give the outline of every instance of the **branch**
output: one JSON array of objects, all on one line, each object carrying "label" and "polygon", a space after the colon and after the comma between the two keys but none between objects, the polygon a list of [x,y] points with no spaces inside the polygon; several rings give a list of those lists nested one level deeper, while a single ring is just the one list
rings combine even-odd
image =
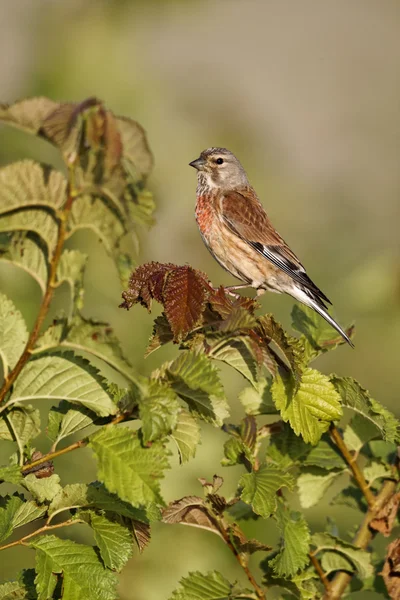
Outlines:
[{"label": "branch", "polygon": [[[89,442],[89,438],[87,437],[80,440],[69,445],[64,448],[50,452],[33,461],[27,463],[21,468],[21,472],[24,473],[28,472],[44,463],[52,460],[57,457],[70,452],[77,449],[85,447]],[[121,413],[113,418],[106,426],[114,425],[119,423],[129,418],[130,413]]]},{"label": "branch", "polygon": [[322,583],[327,591],[328,593],[330,590],[330,586],[331,586],[330,582],[321,565],[315,554],[316,553],[310,552],[309,556],[312,564],[315,570],[320,578]]},{"label": "branch", "polygon": [[56,285],[57,268],[61,255],[66,235],[66,225],[68,216],[72,206],[72,203],[76,195],[71,188],[71,184],[69,181],[68,188],[68,195],[64,206],[58,217],[58,232],[56,245],[49,266],[49,275],[45,292],[36,320],[23,352],[14,368],[5,379],[3,385],[0,390],[0,403],[3,402],[6,396],[25,365],[30,358],[40,333],[41,328],[47,315]]},{"label": "branch", "polygon": [[212,514],[212,519],[221,535],[224,541],[232,553],[245,573],[250,583],[254,589],[256,596],[259,600],[266,600],[266,594],[264,590],[259,586],[249,568],[247,562],[244,558],[238,551],[232,542],[229,533],[226,529],[222,520],[213,513]]},{"label": "branch", "polygon": [[[385,505],[396,490],[397,482],[388,479],[383,485],[380,492],[375,498],[374,505],[370,507],[352,543],[355,546],[362,549],[367,549],[368,545],[375,535],[376,531],[371,530],[369,526],[371,522]],[[339,600],[352,579],[353,575],[343,571],[337,573],[330,583],[330,587],[323,596],[323,600]]]},{"label": "branch", "polygon": [[3,550],[20,545],[25,545],[28,540],[42,533],[46,533],[49,531],[72,525],[79,523],[84,523],[84,521],[77,519],[70,519],[59,524],[51,525],[46,524],[42,527],[31,533],[13,542],[0,546],[0,551]]},{"label": "branch", "polygon": [[367,482],[360,468],[357,463],[356,458],[350,451],[346,445],[336,426],[332,423],[329,430],[330,436],[339,449],[342,455],[352,472],[354,479],[365,497],[369,507],[373,507],[376,501],[376,498],[369,487]]}]

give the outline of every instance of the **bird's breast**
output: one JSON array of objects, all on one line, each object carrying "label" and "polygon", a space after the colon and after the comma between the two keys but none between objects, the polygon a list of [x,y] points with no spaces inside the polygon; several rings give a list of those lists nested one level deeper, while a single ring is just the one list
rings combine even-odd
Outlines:
[{"label": "bird's breast", "polygon": [[197,198],[195,213],[195,217],[199,228],[202,235],[206,237],[209,236],[213,227],[215,218],[215,211],[212,200],[209,196],[204,195]]}]

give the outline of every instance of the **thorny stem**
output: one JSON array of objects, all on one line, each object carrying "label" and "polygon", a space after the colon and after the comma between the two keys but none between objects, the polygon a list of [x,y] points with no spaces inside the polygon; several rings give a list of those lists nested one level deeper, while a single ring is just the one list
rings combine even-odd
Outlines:
[{"label": "thorny stem", "polygon": [[47,315],[56,285],[57,269],[63,248],[66,236],[66,227],[67,219],[71,209],[73,201],[76,195],[71,188],[71,183],[68,184],[68,195],[64,206],[58,217],[58,232],[56,245],[49,266],[49,274],[45,293],[34,325],[23,352],[15,366],[6,378],[0,391],[0,403],[3,402],[6,396],[25,365],[30,358],[39,335],[44,321]]},{"label": "thorny stem", "polygon": [[369,486],[360,468],[357,463],[356,458],[350,451],[346,445],[336,426],[332,423],[329,430],[330,436],[337,446],[346,462],[351,470],[354,478],[357,484],[367,501],[369,507],[374,506],[376,499]]},{"label": "thorny stem", "polygon": [[234,556],[245,573],[250,583],[254,589],[258,600],[266,600],[266,594],[264,590],[260,587],[254,577],[249,568],[246,560],[238,551],[232,542],[229,533],[220,518],[218,518],[213,512],[212,518],[222,537],[224,541]]},{"label": "thorny stem", "polygon": [[79,523],[84,523],[84,521],[77,519],[72,519],[53,525],[48,525],[47,523],[42,527],[27,535],[13,542],[0,546],[0,551],[3,550],[20,545],[25,545],[28,540],[42,533],[46,533],[53,530],[72,525]]}]

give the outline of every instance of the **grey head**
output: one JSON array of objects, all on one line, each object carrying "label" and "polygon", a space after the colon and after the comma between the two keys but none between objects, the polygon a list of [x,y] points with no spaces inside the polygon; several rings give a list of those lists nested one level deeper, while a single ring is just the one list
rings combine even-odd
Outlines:
[{"label": "grey head", "polygon": [[207,188],[232,189],[250,186],[249,185],[248,179],[245,171],[240,162],[233,153],[225,148],[215,147],[201,151],[200,157],[188,164],[198,170],[198,180],[199,186]]}]

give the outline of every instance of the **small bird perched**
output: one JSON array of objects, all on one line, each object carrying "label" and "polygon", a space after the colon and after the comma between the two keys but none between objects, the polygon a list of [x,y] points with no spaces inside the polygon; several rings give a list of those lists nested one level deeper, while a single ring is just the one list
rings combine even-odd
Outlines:
[{"label": "small bird perched", "polygon": [[198,171],[197,200],[195,213],[198,226],[204,242],[213,256],[223,268],[245,283],[241,285],[226,288],[232,290],[250,286],[256,288],[259,295],[266,290],[280,293],[285,292],[304,304],[312,308],[340,333],[349,345],[354,347],[347,334],[328,313],[326,303],[331,304],[329,300],[309,277],[300,261],[273,227],[255,191],[249,182],[245,171],[238,159],[226,148],[210,148],[203,151],[198,158],[189,164]]}]

